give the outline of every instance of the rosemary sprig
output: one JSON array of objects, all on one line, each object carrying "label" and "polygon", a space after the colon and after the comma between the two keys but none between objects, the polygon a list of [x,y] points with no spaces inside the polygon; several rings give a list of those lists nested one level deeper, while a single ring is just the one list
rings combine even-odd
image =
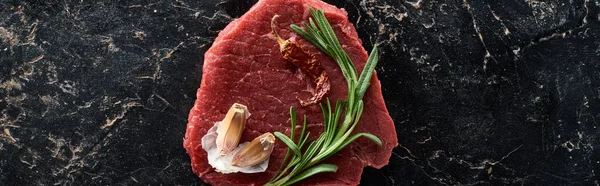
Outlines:
[{"label": "rosemary sprig", "polygon": [[273,134],[288,146],[288,150],[280,168],[271,180],[265,185],[272,185],[283,186],[290,185],[319,173],[326,172],[335,172],[338,166],[331,164],[319,164],[320,162],[333,155],[355,140],[360,137],[366,137],[381,146],[381,142],[379,138],[369,133],[360,133],[350,136],[357,124],[361,116],[364,105],[362,99],[370,83],[371,76],[378,61],[378,50],[376,45],[371,52],[363,71],[359,77],[356,69],[347,53],[342,48],[332,28],[322,10],[315,10],[311,8],[310,11],[314,20],[309,17],[309,23],[302,23],[303,29],[295,25],[291,25],[291,29],[325,53],[334,59],[340,68],[347,82],[348,90],[348,96],[346,101],[336,101],[333,111],[329,99],[327,99],[326,104],[321,103],[324,121],[324,131],[314,142],[308,139],[309,134],[305,134],[306,130],[306,115],[304,118],[302,130],[298,139],[295,139],[296,113],[293,107],[290,108],[291,125],[292,129],[290,137],[278,132]]}]

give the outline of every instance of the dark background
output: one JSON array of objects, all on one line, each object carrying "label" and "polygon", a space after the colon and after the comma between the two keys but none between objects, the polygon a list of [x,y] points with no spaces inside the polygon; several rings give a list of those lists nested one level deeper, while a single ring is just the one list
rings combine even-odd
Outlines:
[{"label": "dark background", "polygon": [[[389,165],[379,170],[366,168],[362,178],[363,185],[475,185],[484,184],[573,185],[599,185],[600,164],[600,29],[598,0],[518,0],[486,1],[474,0],[350,1],[328,1],[348,11],[367,51],[377,42],[381,47],[381,60],[377,68],[387,106],[395,123],[400,145],[393,152]],[[133,185],[203,185],[191,171],[189,159],[182,146],[188,111],[192,106],[200,80],[204,52],[210,47],[218,32],[234,19],[242,15],[255,2],[247,1],[138,0],[128,1],[103,0],[25,1],[0,0],[0,185]]]}]

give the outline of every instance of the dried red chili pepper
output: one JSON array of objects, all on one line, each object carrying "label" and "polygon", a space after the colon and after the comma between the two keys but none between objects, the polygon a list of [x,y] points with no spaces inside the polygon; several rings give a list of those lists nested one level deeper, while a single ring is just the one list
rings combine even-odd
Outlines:
[{"label": "dried red chili pepper", "polygon": [[327,73],[318,60],[314,54],[300,46],[297,42],[288,40],[284,40],[280,37],[275,29],[275,20],[278,16],[277,15],[272,18],[271,25],[272,30],[275,36],[280,47],[280,51],[283,56],[283,59],[290,62],[300,69],[302,72],[310,78],[315,87],[313,93],[312,91],[313,96],[307,100],[298,99],[302,106],[307,106],[319,102],[323,97],[330,89],[330,84]]}]

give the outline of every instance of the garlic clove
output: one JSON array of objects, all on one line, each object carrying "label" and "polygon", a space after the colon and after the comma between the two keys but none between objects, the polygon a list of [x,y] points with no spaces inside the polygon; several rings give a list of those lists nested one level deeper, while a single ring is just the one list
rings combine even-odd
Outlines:
[{"label": "garlic clove", "polygon": [[222,125],[218,128],[216,141],[217,149],[220,155],[223,156],[235,149],[238,145],[243,131],[245,126],[246,120],[249,116],[248,110],[246,106],[241,104],[235,103],[230,108],[224,119],[222,121]]},{"label": "garlic clove", "polygon": [[268,132],[259,136],[247,145],[245,146],[235,154],[231,162],[233,166],[242,167],[248,167],[256,165],[264,161],[269,158],[273,150],[275,139],[274,135]]}]

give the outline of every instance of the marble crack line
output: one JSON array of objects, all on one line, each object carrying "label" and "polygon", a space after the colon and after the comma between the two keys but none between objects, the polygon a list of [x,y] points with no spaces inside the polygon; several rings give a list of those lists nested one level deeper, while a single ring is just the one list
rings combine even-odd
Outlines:
[{"label": "marble crack line", "polygon": [[[225,18],[227,22],[231,21],[235,18],[233,18],[229,15],[228,14],[223,12],[224,11],[216,11],[211,17],[205,16],[204,15],[200,17],[210,20],[215,20],[219,17],[217,16]],[[210,31],[210,26],[209,29]]]},{"label": "marble crack line", "polygon": [[0,27],[0,42],[3,42],[8,43],[11,54],[13,53],[13,47],[17,42],[18,44],[18,40],[17,36],[15,36],[16,34],[9,30],[3,27]]},{"label": "marble crack line", "polygon": [[459,164],[464,163],[468,165],[469,165],[470,169],[477,170],[481,170],[485,169],[487,165],[491,165],[492,166],[496,165],[500,165],[510,170],[512,170],[511,169],[501,163],[504,160],[513,154],[521,148],[522,148],[523,144],[520,145],[520,146],[511,151],[505,155],[499,160],[498,161],[490,160],[483,160],[482,162],[478,163],[475,165],[466,161],[462,160],[459,160]]},{"label": "marble crack line", "polygon": [[172,107],[172,106],[166,99],[159,95],[155,93],[152,95],[156,95],[161,101],[167,105],[167,107],[165,107],[161,110],[163,111],[168,107]]},{"label": "marble crack line", "polygon": [[499,22],[503,28],[504,29],[504,33],[505,35],[509,35],[511,33],[510,31],[501,18],[496,14],[494,10],[493,11],[489,4],[487,6],[490,11],[495,19],[499,21]]},{"label": "marble crack line", "polygon": [[413,158],[406,156],[401,156],[398,154],[392,151],[392,154],[397,157],[401,159],[406,159],[414,163],[415,160]]},{"label": "marble crack line", "polygon": [[362,0],[359,4],[360,4],[361,8],[365,11],[368,16],[377,22],[377,24],[379,27],[379,32],[378,32],[376,37],[375,42],[373,40],[373,35],[369,35],[369,39],[370,43],[375,43],[379,44],[379,45],[384,42],[383,41],[379,42],[379,38],[384,30],[381,29],[385,29],[385,25],[382,24],[380,19],[376,18],[374,14],[373,15],[373,10],[376,8],[373,6],[367,7],[367,2],[366,0]]},{"label": "marble crack line", "polygon": [[47,138],[50,141],[55,144],[55,148],[52,150],[50,151],[52,152],[51,156],[56,159],[62,159],[60,156],[60,152],[62,147],[67,143],[65,139],[59,138],[54,137],[52,134],[49,134]]},{"label": "marble crack line", "polygon": [[[171,49],[169,48],[153,49],[152,56],[150,57],[160,57],[156,63],[156,68],[155,66],[154,72],[151,76],[147,75],[136,76],[135,78],[140,79],[152,79],[153,83],[156,83],[156,79],[157,80],[161,78],[161,65],[164,60],[172,57],[174,53],[178,50],[180,46],[181,46],[186,42],[180,42],[178,45]],[[165,51],[166,49],[167,53],[166,55],[161,57],[161,51]]]},{"label": "marble crack line", "polygon": [[574,28],[569,29],[563,32],[556,32],[549,35],[539,37],[538,39],[534,39],[527,44],[526,46],[522,47],[521,51],[525,51],[526,49],[530,47],[535,46],[541,43],[555,39],[563,39],[570,35],[577,29],[583,28],[583,27],[587,25],[588,21],[587,19],[589,14],[589,9],[586,3],[590,1],[588,0],[584,1],[584,6],[586,10],[586,14],[583,19],[581,24],[579,25],[578,25]]},{"label": "marble crack line", "polygon": [[463,2],[467,9],[471,17],[474,29],[477,35],[483,46],[486,51],[486,55],[484,57],[483,65],[483,69],[486,70],[487,66],[487,62],[486,58],[489,57],[495,62],[498,63],[494,56],[491,54],[486,44],[482,35],[479,27],[477,24],[477,22],[475,16],[472,12],[471,7],[468,1],[467,0],[463,0]]},{"label": "marble crack line", "polygon": [[176,0],[178,1],[176,2],[181,2],[181,5],[173,4],[171,4],[172,7],[179,8],[191,11],[197,13],[201,12],[200,11],[189,7],[184,5],[186,4],[181,1]]},{"label": "marble crack line", "polygon": [[477,182],[465,184],[465,186],[482,185],[485,185],[489,183],[488,181],[477,181]]},{"label": "marble crack line", "polygon": [[12,136],[10,131],[9,128],[5,128],[4,127],[2,135],[1,133],[0,135],[0,139],[4,139],[10,143],[16,145],[18,146],[16,147],[21,147],[17,145],[17,143],[18,141]]},{"label": "marble crack line", "polygon": [[63,168],[60,172],[66,171],[70,169],[75,165],[76,169],[69,171],[68,172],[68,176],[72,176],[75,173],[81,171],[80,168],[84,167],[84,161],[86,157],[97,152],[97,151],[100,147],[101,142],[108,138],[110,136],[111,130],[117,121],[122,119],[129,110],[130,108],[137,107],[142,107],[143,105],[139,103],[131,101],[123,105],[122,106],[123,111],[119,114],[113,119],[107,119],[107,123],[101,127],[102,129],[107,128],[109,128],[109,131],[105,133],[102,137],[95,142],[93,144],[87,152],[86,152],[81,156],[76,158],[72,158],[68,165]]},{"label": "marble crack line", "polygon": [[412,6],[416,9],[420,9],[421,7],[422,0],[417,0],[416,2],[412,2],[408,1],[406,3],[410,4]]},{"label": "marble crack line", "polygon": [[[414,158],[417,158],[410,154],[413,158],[406,156],[401,156],[394,152],[392,152],[392,154],[401,159],[408,159],[415,167],[419,167],[419,169],[423,174],[431,179],[436,181],[442,185],[451,185],[447,183],[446,183],[444,179],[442,178],[437,177],[433,176],[426,171],[422,165],[418,165]],[[427,160],[429,166],[436,170],[440,170],[431,165],[431,163]]]},{"label": "marble crack line", "polygon": [[589,4],[590,0],[585,0],[584,3],[584,7],[586,11],[586,15],[584,17],[582,21],[583,24],[587,24],[588,22],[588,17],[590,13],[589,11],[588,2]]},{"label": "marble crack line", "polygon": [[[521,53],[526,50],[526,49],[537,45],[541,43],[559,38],[562,39],[566,38],[566,37],[572,33],[574,29],[570,29],[568,30],[563,32],[553,33],[551,35],[540,37],[539,39],[532,41],[521,49]],[[580,28],[579,26],[578,28]]]},{"label": "marble crack line", "polygon": [[511,155],[517,151],[524,146],[523,145],[522,143],[521,145],[516,148],[508,153],[499,160],[498,162],[500,162],[507,158]]},{"label": "marble crack line", "polygon": [[100,36],[102,37],[101,42],[107,45],[107,51],[111,52],[109,53],[114,53],[120,51],[120,47],[119,49],[114,43],[114,41],[112,37],[106,36]]},{"label": "marble crack line", "polygon": [[557,175],[544,171],[539,171],[541,172],[548,175],[553,177],[564,181],[571,182],[571,179]]},{"label": "marble crack line", "polygon": [[129,102],[129,103],[122,105],[122,112],[118,114],[112,119],[107,119],[105,124],[100,127],[102,129],[104,129],[108,127],[112,127],[116,122],[117,121],[122,119],[129,110],[130,108],[135,107],[139,107],[144,106],[139,103],[135,102]]},{"label": "marble crack line", "polygon": [[353,2],[351,0],[350,4],[351,3],[357,11],[358,13],[358,17],[356,22],[356,26],[358,29],[359,25],[360,21],[361,21],[362,15],[360,14],[360,10],[358,6]]},{"label": "marble crack line", "polygon": [[36,37],[35,33],[37,29],[38,23],[37,21],[35,22],[31,25],[30,31],[27,37],[26,36],[27,42],[28,43],[29,43],[33,45],[35,45],[35,35]]},{"label": "marble crack line", "polygon": [[[146,170],[160,170],[160,172],[164,172],[174,164],[173,161],[177,161],[177,159],[174,159],[167,161],[167,166],[163,167],[159,167],[153,166],[139,168],[135,170],[126,173],[129,175],[133,175],[137,173],[138,172]],[[122,172],[124,172],[123,170]]]},{"label": "marble crack line", "polygon": [[37,163],[40,158],[37,153],[37,152],[32,151],[30,148],[26,148],[24,149],[28,152],[26,153],[32,155],[32,158],[28,162],[25,158],[27,157],[23,156],[20,156],[19,159],[23,164],[28,165],[28,168],[31,169],[35,168],[37,165]]},{"label": "marble crack line", "polygon": [[0,27],[0,41],[8,43],[11,53],[13,53],[13,47],[16,46],[25,46],[27,45],[36,46],[35,39],[35,33],[37,29],[38,23],[38,21],[35,21],[34,23],[29,26],[30,27],[29,32],[25,39],[27,39],[25,41],[21,41],[18,34],[16,34],[20,31],[11,31],[11,28],[7,29],[3,27]]},{"label": "marble crack line", "polygon": [[420,144],[424,144],[432,140],[432,137],[431,136],[421,141],[418,141],[415,143]]},{"label": "marble crack line", "polygon": [[[428,177],[433,180],[434,180],[443,185],[451,185],[448,183],[446,183],[446,181],[443,176],[448,176],[446,175],[448,174],[444,173],[434,166],[433,166],[429,160],[425,160],[427,161],[427,166],[428,166],[434,169],[434,173],[437,172],[444,174],[442,177],[433,176],[428,173],[427,172],[424,168],[421,168],[421,171]],[[450,182],[452,181],[450,180],[449,180]]]},{"label": "marble crack line", "polygon": [[[24,109],[19,107],[19,112],[20,114],[13,119],[12,116],[10,119],[9,117],[6,109],[1,111],[0,112],[1,117],[0,118],[0,127],[5,128],[11,128],[15,129],[18,128],[22,128],[22,126],[16,125],[17,123],[22,122],[22,118],[24,117]],[[21,101],[25,99],[25,97],[21,98],[18,98],[14,100],[15,101],[5,99],[4,101],[8,102],[9,105],[13,103],[11,102],[17,102]],[[0,83],[0,88],[4,88],[3,85],[5,84]]]},{"label": "marble crack line", "polygon": [[165,60],[166,59],[171,58],[174,53],[174,52],[178,50],[180,46],[181,46],[186,42],[180,42],[177,46],[172,49],[166,49],[170,52],[166,53],[168,54],[166,55],[159,60],[161,62]]},{"label": "marble crack line", "polygon": [[42,59],[43,59],[44,55],[43,54],[38,56],[37,56],[33,58],[26,62],[28,63],[32,64],[30,63],[35,63]]},{"label": "marble crack line", "polygon": [[411,151],[407,148],[403,146],[403,145],[399,143],[398,146],[399,147],[405,149],[412,158],[416,159],[417,157],[413,155]]},{"label": "marble crack line", "polygon": [[146,8],[146,9],[152,6],[154,6],[158,4],[159,3],[149,3],[151,4],[143,5],[138,4],[132,5],[127,6],[127,8]]}]

